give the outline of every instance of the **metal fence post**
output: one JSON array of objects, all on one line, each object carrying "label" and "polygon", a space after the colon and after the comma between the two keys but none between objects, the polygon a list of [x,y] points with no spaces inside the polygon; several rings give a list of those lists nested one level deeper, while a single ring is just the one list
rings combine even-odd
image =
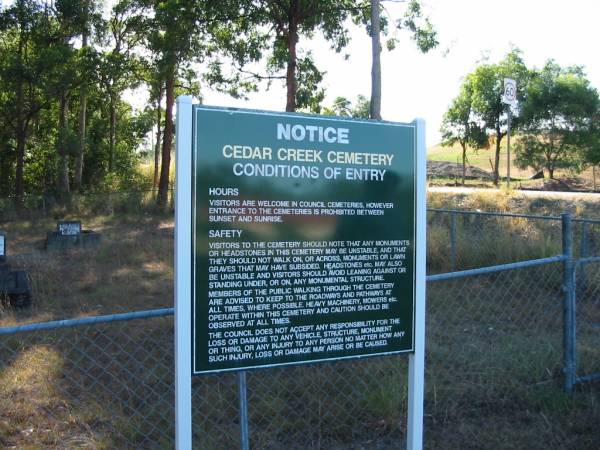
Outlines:
[{"label": "metal fence post", "polygon": [[452,212],[451,216],[450,233],[450,246],[451,244],[450,252],[451,270],[452,272],[456,271],[457,267],[457,260],[456,237],[456,214]]},{"label": "metal fence post", "polygon": [[570,212],[561,214],[562,222],[562,238],[564,262],[563,263],[563,288],[564,292],[563,317],[563,361],[564,383],[564,390],[568,393],[572,392],[575,381],[575,305],[574,278],[574,269],[572,240],[572,225]]},{"label": "metal fence post", "polygon": [[249,440],[248,417],[247,390],[246,375],[245,370],[238,372],[238,385],[239,401],[240,441],[241,445],[240,446],[241,450],[249,450]]}]

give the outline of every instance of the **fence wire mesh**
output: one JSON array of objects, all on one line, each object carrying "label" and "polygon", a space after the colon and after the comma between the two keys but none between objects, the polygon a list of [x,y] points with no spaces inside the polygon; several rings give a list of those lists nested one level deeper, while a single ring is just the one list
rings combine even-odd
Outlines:
[{"label": "fence wire mesh", "polygon": [[[500,448],[507,437],[524,431],[522,424],[546,420],[554,427],[565,428],[564,417],[547,413],[544,420],[537,411],[545,398],[560,390],[562,351],[562,300],[560,263],[428,284],[426,407],[426,444],[428,448]],[[173,318],[167,317],[5,336],[1,340],[2,447],[172,448],[174,435],[173,346]],[[404,437],[407,406],[406,357],[401,356],[255,371],[248,374],[248,385],[251,449],[296,449],[398,448]],[[236,374],[195,377],[193,383],[194,449],[228,449],[240,446]],[[548,438],[565,448],[590,448],[595,435],[564,433],[560,442],[547,426]],[[495,427],[485,433],[485,442],[478,438],[482,417],[496,416]],[[591,360],[598,361],[597,350],[592,349]]]},{"label": "fence wire mesh", "polygon": [[600,221],[580,220],[575,231],[575,243],[579,249],[578,256],[584,258],[594,256],[600,256]]},{"label": "fence wire mesh", "polygon": [[[554,263],[541,266],[428,283],[425,420],[425,444],[427,448],[506,448],[510,439],[516,448],[600,448],[600,438],[595,427],[600,410],[597,392],[585,390],[586,397],[571,401],[562,391],[562,315],[563,311],[562,264]],[[0,336],[0,448],[173,448],[174,437],[173,317],[163,317]],[[388,449],[403,447],[407,410],[407,356],[396,356],[253,371],[248,373],[249,428],[252,449]],[[560,222],[496,217],[463,218],[457,214],[456,270],[560,254]],[[193,448],[209,450],[239,448],[239,416],[236,374],[200,376],[193,379]],[[577,268],[577,310],[578,376],[600,372],[600,303],[600,268],[597,262]],[[145,260],[152,260],[152,249],[161,248],[167,256],[156,254],[162,267],[171,257],[165,246],[149,239],[145,231],[123,240],[122,230],[116,230],[95,257],[119,254],[108,276],[86,280],[75,292],[79,296],[91,295],[99,303],[115,291],[90,290],[88,284],[116,282],[126,293],[136,264],[170,289],[170,281],[128,256],[143,248]],[[450,272],[450,214],[429,212],[429,272]],[[46,274],[32,284],[38,296],[55,297],[57,286],[49,279],[62,273],[50,268],[64,256],[36,256],[17,258],[18,265]],[[96,271],[95,265],[76,253],[73,270]],[[169,229],[152,236],[161,242],[173,240]],[[74,311],[78,308],[74,295],[69,304]],[[595,224],[588,224],[587,240],[594,229]],[[156,288],[140,286],[151,295]],[[35,312],[44,317],[43,304]],[[90,313],[89,305],[81,305],[81,310]],[[125,299],[117,310],[126,309]]]},{"label": "fence wire mesh", "polygon": [[0,434],[0,446],[5,448],[163,448],[172,446],[173,407],[172,318],[158,318],[134,322],[121,322],[2,336],[0,348],[0,399],[3,428]]},{"label": "fence wire mesh", "polygon": [[443,273],[546,257],[561,253],[561,220],[533,220],[526,218],[501,215],[486,215],[432,210],[428,214],[428,268],[430,273]]},{"label": "fence wire mesh", "polygon": [[[0,444],[3,448],[37,447],[88,448],[172,448],[174,440],[173,322],[171,317],[166,317],[1,336],[0,344],[0,415],[2,424]],[[270,449],[347,448],[382,440],[393,446],[401,440],[406,419],[406,358],[394,357],[256,371],[248,374],[249,413],[252,448]],[[239,424],[236,374],[195,377],[193,383],[194,449],[230,449],[239,446]]]},{"label": "fence wire mesh", "polygon": [[576,272],[576,300],[575,304],[576,340],[576,364],[577,376],[583,378],[595,376],[600,377],[600,258],[587,261],[582,259],[577,265]]},{"label": "fence wire mesh", "polygon": [[[541,258],[562,254],[562,242],[561,218],[495,213],[481,213],[470,211],[432,210],[428,211],[427,223],[428,227],[428,273],[443,273]],[[573,248],[575,257],[600,256],[600,220],[573,219]]]},{"label": "fence wire mesh", "polygon": [[[539,398],[560,388],[562,357],[562,308],[561,263],[440,282],[429,283],[427,311],[426,411],[427,419],[425,432],[430,448],[505,448],[506,442],[519,429],[520,440],[525,440],[521,424],[544,421],[537,412]],[[529,445],[523,441],[516,444],[516,448],[538,448],[534,440],[530,440]],[[548,417],[549,421],[559,427],[560,419]],[[572,443],[565,440],[558,448],[569,448]],[[495,417],[491,426],[481,419]],[[544,427],[534,427],[538,434]],[[550,435],[538,437],[543,441]]]}]

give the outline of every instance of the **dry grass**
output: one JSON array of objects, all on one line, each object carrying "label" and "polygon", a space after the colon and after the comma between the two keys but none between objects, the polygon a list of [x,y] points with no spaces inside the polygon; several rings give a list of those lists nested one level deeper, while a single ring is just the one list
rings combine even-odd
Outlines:
[{"label": "dry grass", "polygon": [[17,320],[34,321],[124,312],[172,306],[173,302],[173,227],[170,217],[142,215],[133,217],[120,216],[88,217],[82,220],[85,229],[92,229],[102,234],[102,243],[98,248],[89,250],[43,251],[43,236],[56,225],[50,220],[31,222],[9,222],[4,227],[10,239],[8,252],[10,265],[28,270],[32,286],[35,305],[30,313],[16,315],[7,310],[0,314],[0,324],[7,325]]},{"label": "dry grass", "polygon": [[[515,162],[516,154],[511,144],[511,163],[510,170],[514,188],[541,188],[545,180],[528,180],[536,172],[530,168],[524,169],[518,168]],[[447,147],[436,145],[428,148],[427,153],[428,159],[434,161],[444,161],[462,165],[462,149],[458,143],[453,146]],[[555,173],[555,179],[577,179],[577,189],[593,191],[594,170],[590,167],[579,173],[565,169],[557,169]],[[494,161],[495,155],[495,146],[488,149],[467,150],[467,165],[474,166],[489,172],[493,173],[490,161]],[[499,172],[501,178],[507,177],[507,152],[506,139],[502,140],[501,146]],[[460,183],[461,179],[447,178],[431,178],[429,183],[439,185],[447,185]],[[467,180],[465,185],[476,187],[492,187],[493,183],[480,180]],[[600,169],[596,168],[596,188],[600,188]]]},{"label": "dry grass", "polygon": [[[428,294],[428,363],[425,447],[434,449],[561,448],[600,448],[598,386],[587,386],[572,397],[561,393],[560,307],[560,274],[541,271],[431,285]],[[170,448],[173,442],[173,351],[171,318],[13,336],[0,340],[0,447],[29,448]],[[0,228],[8,232],[11,263],[30,270],[36,305],[29,313],[0,312],[0,325],[148,309],[172,305],[173,228],[170,216],[149,214],[90,216],[79,217],[85,227],[103,233],[103,244],[95,250],[47,253],[39,246],[46,231],[55,227],[55,220],[1,223]],[[248,375],[252,448],[271,449],[395,449],[405,436],[406,402],[406,356],[252,372]],[[484,220],[459,222],[461,262],[478,265],[557,253],[557,240],[535,223],[518,219],[500,224]],[[195,440],[197,448],[226,449],[238,446],[237,399],[234,375],[195,378],[194,382]],[[565,205],[560,203],[521,201],[508,192],[499,196],[430,196],[430,206],[557,214]],[[448,261],[448,225],[440,222],[429,227],[430,263],[441,270]],[[580,215],[591,214],[597,206],[580,203],[569,206]],[[586,358],[598,357],[597,348],[585,347]]]}]

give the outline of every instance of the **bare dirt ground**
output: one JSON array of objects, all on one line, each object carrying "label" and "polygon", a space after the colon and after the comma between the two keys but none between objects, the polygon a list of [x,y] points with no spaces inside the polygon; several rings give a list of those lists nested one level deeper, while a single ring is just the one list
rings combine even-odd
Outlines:
[{"label": "bare dirt ground", "polygon": [[[462,166],[458,164],[444,161],[430,161],[427,162],[427,176],[430,177],[459,178],[462,176]],[[466,177],[472,179],[493,180],[493,174],[477,167],[468,165],[466,168]]]}]

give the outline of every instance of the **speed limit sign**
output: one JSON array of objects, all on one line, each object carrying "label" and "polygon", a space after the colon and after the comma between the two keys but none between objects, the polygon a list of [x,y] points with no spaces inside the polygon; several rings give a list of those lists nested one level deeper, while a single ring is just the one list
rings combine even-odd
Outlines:
[{"label": "speed limit sign", "polygon": [[513,104],[516,100],[517,90],[516,81],[509,78],[504,78],[504,89],[503,102],[507,104]]}]

